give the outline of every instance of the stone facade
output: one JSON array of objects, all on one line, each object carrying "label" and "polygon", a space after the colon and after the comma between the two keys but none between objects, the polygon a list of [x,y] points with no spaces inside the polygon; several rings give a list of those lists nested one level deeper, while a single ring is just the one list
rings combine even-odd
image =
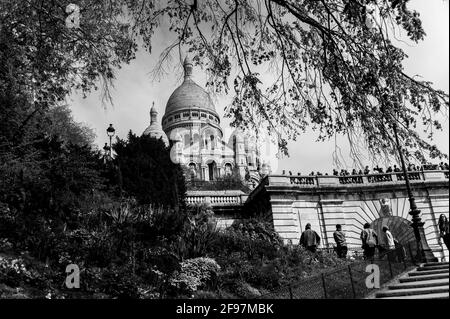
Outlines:
[{"label": "stone facade", "polygon": [[220,125],[220,118],[208,93],[193,81],[192,74],[193,64],[187,57],[184,63],[184,81],[172,94],[168,100],[162,120],[162,126],[156,123],[156,111],[152,107],[152,119],[151,124],[144,133],[153,137],[171,140],[171,157],[173,161],[188,166],[190,174],[189,178],[207,181],[212,181],[227,174],[231,174],[235,171],[252,186],[256,186],[260,180],[270,169],[267,164],[261,162],[256,143],[250,137],[239,130],[235,130],[227,140],[224,139],[223,131]]},{"label": "stone facade", "polygon": [[[313,229],[317,231],[322,239],[321,245],[326,248],[334,245],[333,234],[336,224],[341,224],[346,234],[349,247],[361,247],[360,233],[365,222],[371,223],[374,229],[381,233],[382,225],[388,225],[394,235],[400,242],[405,243],[415,239],[410,226],[409,205],[405,184],[400,173],[391,174],[376,174],[364,176],[343,177],[331,176],[296,176],[272,175],[265,177],[257,188],[250,194],[245,206],[245,212],[250,213],[257,213],[262,215],[271,216],[275,229],[286,242],[298,243],[301,234],[307,223],[311,224]],[[439,238],[438,219],[440,214],[449,215],[449,186],[448,171],[425,171],[410,174],[411,184],[417,205],[420,210],[427,241],[435,257],[439,258],[448,257],[448,251]],[[380,236],[382,242],[384,236]]]}]

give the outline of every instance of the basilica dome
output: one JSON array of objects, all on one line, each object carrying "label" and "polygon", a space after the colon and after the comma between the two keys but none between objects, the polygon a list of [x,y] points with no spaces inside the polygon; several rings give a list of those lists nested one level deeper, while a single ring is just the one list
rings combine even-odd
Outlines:
[{"label": "basilica dome", "polygon": [[184,81],[171,95],[166,105],[165,116],[175,112],[192,108],[193,109],[200,109],[211,112],[216,115],[217,115],[214,105],[208,93],[201,87],[192,80],[192,71],[193,65],[190,59],[186,57],[183,65],[184,69]]}]

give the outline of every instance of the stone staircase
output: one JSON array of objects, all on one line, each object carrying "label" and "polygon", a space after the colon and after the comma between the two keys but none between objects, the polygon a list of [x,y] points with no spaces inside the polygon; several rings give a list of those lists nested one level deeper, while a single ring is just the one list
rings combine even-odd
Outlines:
[{"label": "stone staircase", "polygon": [[414,270],[410,271],[398,278],[397,282],[390,285],[376,294],[376,298],[387,299],[449,299],[449,262],[433,262],[423,264]]}]

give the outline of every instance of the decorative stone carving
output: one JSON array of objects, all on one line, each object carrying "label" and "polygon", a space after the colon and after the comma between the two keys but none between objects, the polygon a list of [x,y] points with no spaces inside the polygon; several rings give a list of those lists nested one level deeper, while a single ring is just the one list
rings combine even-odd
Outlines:
[{"label": "decorative stone carving", "polygon": [[393,215],[390,201],[388,198],[384,198],[380,200],[381,204],[381,207],[379,213],[380,217],[388,217]]}]

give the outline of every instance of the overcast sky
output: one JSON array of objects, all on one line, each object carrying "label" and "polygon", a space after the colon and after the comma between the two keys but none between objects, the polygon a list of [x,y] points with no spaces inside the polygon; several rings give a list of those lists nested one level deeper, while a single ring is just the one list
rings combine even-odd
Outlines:
[{"label": "overcast sky", "polygon": [[[99,92],[94,92],[86,98],[74,94],[69,101],[75,120],[84,123],[93,128],[97,136],[96,143],[101,147],[107,142],[106,129],[109,123],[113,124],[119,137],[124,138],[130,129],[136,133],[141,134],[150,122],[149,110],[153,100],[158,110],[160,120],[164,112],[166,103],[171,94],[181,83],[180,67],[159,81],[154,81],[150,74],[161,52],[169,43],[169,38],[163,29],[154,39],[152,55],[142,49],[137,53],[137,58],[117,72],[115,86],[112,95],[114,105],[107,105],[103,108]],[[424,41],[417,44],[410,43],[401,46],[409,56],[405,63],[406,72],[410,75],[421,75],[424,79],[434,82],[435,87],[449,92],[449,2],[442,0],[414,0],[410,2],[410,7],[419,11],[427,35]],[[289,144],[290,157],[281,159],[276,172],[280,172],[284,169],[305,174],[314,171],[330,172],[334,166],[333,159],[333,153],[336,147],[334,141],[326,142],[315,142],[316,136],[313,132],[308,132]],[[445,153],[449,154],[449,122],[446,118],[443,122],[444,131],[436,135],[435,142]],[[232,96],[217,96],[213,98],[217,112],[222,118],[221,127],[226,129],[229,125],[230,120],[223,118],[224,108],[229,102]],[[206,76],[200,69],[194,69],[194,80],[204,88],[206,81]],[[341,142],[340,146],[348,168],[352,167],[346,144]],[[368,166],[373,164],[367,160]]]}]

